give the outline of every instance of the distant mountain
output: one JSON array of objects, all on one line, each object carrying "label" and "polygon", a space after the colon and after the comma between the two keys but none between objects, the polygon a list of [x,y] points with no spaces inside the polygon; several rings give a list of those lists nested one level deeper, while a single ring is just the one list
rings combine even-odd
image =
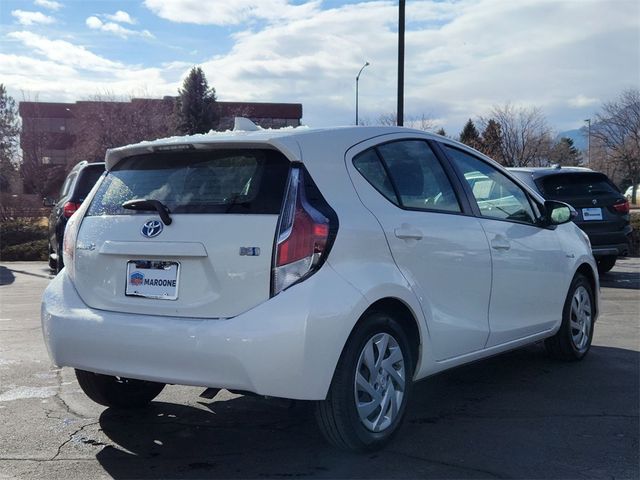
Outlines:
[{"label": "distant mountain", "polygon": [[588,147],[588,141],[586,133],[586,130],[575,129],[558,133],[556,140],[558,140],[563,137],[570,138],[573,140],[575,147],[579,150],[586,151]]}]

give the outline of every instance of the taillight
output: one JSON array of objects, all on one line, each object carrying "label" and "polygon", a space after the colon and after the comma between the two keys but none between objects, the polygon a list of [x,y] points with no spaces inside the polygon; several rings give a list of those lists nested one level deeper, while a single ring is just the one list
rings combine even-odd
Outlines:
[{"label": "taillight", "polygon": [[614,204],[613,207],[616,212],[620,213],[625,214],[629,213],[630,209],[629,201],[625,199],[619,203]]},{"label": "taillight", "polygon": [[82,219],[82,215],[84,212],[79,213],[81,214],[73,215],[67,223],[65,227],[63,241],[63,259],[66,272],[72,280],[75,279],[75,250],[77,235]]},{"label": "taillight", "polygon": [[80,203],[70,202],[66,202],[63,207],[63,215],[67,218],[69,218],[77,211],[81,204]]},{"label": "taillight", "polygon": [[[325,259],[337,230],[337,220],[331,221],[329,217],[336,217],[333,212],[323,199],[319,200],[324,204],[317,208],[309,201],[305,190],[304,171],[296,167],[291,172],[279,225],[275,252],[272,285],[272,291],[274,295],[314,273]],[[320,210],[326,211],[327,215]]]}]

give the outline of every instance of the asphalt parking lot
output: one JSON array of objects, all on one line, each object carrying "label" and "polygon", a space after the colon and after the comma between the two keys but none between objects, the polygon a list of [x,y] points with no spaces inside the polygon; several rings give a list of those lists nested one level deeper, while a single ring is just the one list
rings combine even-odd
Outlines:
[{"label": "asphalt parking lot", "polygon": [[305,405],[232,395],[222,390],[214,400],[199,399],[200,388],[169,386],[143,413],[122,413],[93,404],[82,394],[71,369],[51,366],[40,332],[39,306],[41,293],[51,278],[44,262],[0,263],[0,478],[294,478],[303,477],[342,478],[639,478],[640,328],[640,259],[625,259],[603,278],[601,314],[590,353],[582,363],[560,363],[549,359],[538,345],[441,374],[416,384],[405,425],[390,446],[379,453],[360,455],[343,453],[325,445]]}]

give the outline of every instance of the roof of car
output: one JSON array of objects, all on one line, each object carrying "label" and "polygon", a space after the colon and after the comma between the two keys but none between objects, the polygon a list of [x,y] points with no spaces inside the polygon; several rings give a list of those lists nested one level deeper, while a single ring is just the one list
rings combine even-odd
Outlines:
[{"label": "roof of car", "polygon": [[300,154],[298,142],[316,136],[332,135],[332,140],[341,141],[350,146],[371,138],[388,134],[414,132],[432,138],[445,139],[439,135],[403,127],[363,126],[352,126],[317,128],[302,127],[287,127],[279,129],[260,129],[252,131],[238,130],[219,132],[212,131],[208,133],[184,136],[177,136],[150,141],[144,141],[139,143],[107,150],[106,161],[107,169],[111,169],[119,160],[127,156],[171,149],[189,145],[196,149],[209,147],[213,144],[217,144],[251,146],[270,145],[289,154],[293,158],[298,158]]},{"label": "roof of car", "polygon": [[588,168],[582,167],[569,167],[553,166],[551,167],[511,167],[507,169],[513,172],[518,172],[529,173],[534,178],[540,178],[545,176],[562,174],[573,173],[598,173]]}]

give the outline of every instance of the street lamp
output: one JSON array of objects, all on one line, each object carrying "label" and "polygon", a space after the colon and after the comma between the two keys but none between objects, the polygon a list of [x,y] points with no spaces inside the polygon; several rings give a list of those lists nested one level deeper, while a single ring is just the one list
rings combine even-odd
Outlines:
[{"label": "street lamp", "polygon": [[584,122],[586,122],[588,126],[588,163],[590,166],[590,162],[591,142],[591,119],[589,118],[587,119],[585,119]]},{"label": "street lamp", "polygon": [[365,68],[371,64],[367,61],[362,67],[358,73],[356,77],[356,89],[355,110],[355,121],[356,127],[358,124],[358,92],[359,78],[361,74],[364,69]]}]

